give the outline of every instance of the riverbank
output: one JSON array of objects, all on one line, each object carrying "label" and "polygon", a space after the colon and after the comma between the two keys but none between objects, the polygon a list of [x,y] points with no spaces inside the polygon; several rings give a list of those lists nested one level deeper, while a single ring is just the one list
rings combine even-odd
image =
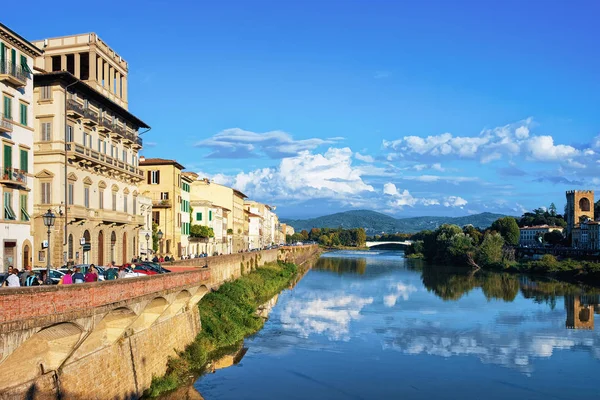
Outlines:
[{"label": "riverbank", "polygon": [[157,377],[153,379],[150,389],[145,393],[145,397],[155,397],[178,388],[182,385],[190,382],[191,378],[202,373],[210,362],[217,357],[219,352],[238,343],[246,337],[260,330],[264,323],[264,319],[257,314],[258,307],[289,286],[298,275],[299,267],[294,264],[279,262],[275,264],[264,265],[234,281],[225,283],[216,291],[206,295],[198,304],[201,323],[201,331],[194,341],[176,358],[171,358],[168,363],[167,373],[162,377]]}]

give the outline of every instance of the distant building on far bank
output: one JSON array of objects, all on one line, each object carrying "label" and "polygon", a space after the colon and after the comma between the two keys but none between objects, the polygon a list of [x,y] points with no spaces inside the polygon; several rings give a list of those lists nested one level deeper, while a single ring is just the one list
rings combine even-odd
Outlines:
[{"label": "distant building on far bank", "polygon": [[578,227],[582,219],[588,218],[586,219],[594,220],[594,190],[572,190],[566,192],[566,199],[567,201],[565,217],[567,224],[567,229],[566,233],[568,237],[570,234],[573,238],[573,232],[574,228]]},{"label": "distant building on far bank", "polygon": [[537,226],[528,226],[520,228],[519,246],[532,246],[539,245],[540,243],[537,238],[540,236],[544,237],[543,236],[547,233],[554,231],[558,231],[563,232],[563,228],[558,226],[541,225]]}]

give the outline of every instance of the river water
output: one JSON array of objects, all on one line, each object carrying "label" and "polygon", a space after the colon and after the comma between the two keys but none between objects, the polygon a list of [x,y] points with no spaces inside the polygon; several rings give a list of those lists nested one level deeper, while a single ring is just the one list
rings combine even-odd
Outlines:
[{"label": "river water", "polygon": [[357,399],[600,399],[600,331],[594,327],[594,310],[599,313],[600,291],[568,284],[536,280],[515,275],[489,274],[440,273],[440,268],[425,268],[417,261],[404,259],[402,252],[384,251],[356,252],[342,251],[325,254],[294,288],[281,294],[263,329],[245,341],[243,358],[237,364],[200,377],[194,386],[206,400]]}]

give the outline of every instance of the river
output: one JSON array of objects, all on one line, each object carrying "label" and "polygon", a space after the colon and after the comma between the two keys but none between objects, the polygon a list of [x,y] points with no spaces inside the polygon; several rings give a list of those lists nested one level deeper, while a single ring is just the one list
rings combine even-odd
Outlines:
[{"label": "river", "polygon": [[562,283],[544,281],[509,274],[489,274],[439,273],[440,269],[425,267],[418,261],[404,259],[402,252],[386,251],[353,252],[342,251],[325,254],[294,288],[281,293],[263,329],[245,341],[243,357],[237,364],[200,377],[194,385],[206,400],[357,399],[599,399],[600,389],[596,377],[600,369],[600,335],[594,324],[594,312],[599,313],[600,291]]}]

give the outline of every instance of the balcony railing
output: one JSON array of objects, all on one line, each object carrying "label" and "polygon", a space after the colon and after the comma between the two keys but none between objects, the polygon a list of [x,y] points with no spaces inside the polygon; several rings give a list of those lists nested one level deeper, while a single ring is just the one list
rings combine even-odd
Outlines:
[{"label": "balcony railing", "polygon": [[27,80],[31,77],[29,72],[19,65],[15,64],[7,60],[0,63],[0,80],[6,80],[13,84],[17,86],[25,86]]},{"label": "balcony railing", "polygon": [[93,125],[97,125],[98,121],[98,115],[96,112],[89,108],[85,108],[84,111],[84,123],[91,126]]},{"label": "balcony railing", "polygon": [[11,183],[27,185],[27,177],[26,172],[19,169],[14,168],[10,167],[4,167],[0,170],[2,173],[0,176],[0,181],[4,183]]},{"label": "balcony railing", "polygon": [[5,118],[3,114],[0,113],[0,132],[7,133],[9,133],[13,131],[13,127],[12,123],[9,119]]},{"label": "balcony railing", "polygon": [[112,132],[113,128],[113,124],[111,120],[107,118],[100,118],[99,121],[100,130],[104,131],[105,132]]},{"label": "balcony railing", "polygon": [[67,152],[72,152],[76,156],[85,158],[85,159],[96,163],[103,168],[110,167],[118,171],[127,173],[134,176],[139,179],[144,178],[144,172],[138,168],[129,164],[127,164],[114,158],[74,142],[68,142],[65,146]]},{"label": "balcony railing", "polygon": [[68,115],[69,115],[75,118],[80,118],[84,116],[84,109],[82,105],[78,103],[75,99],[69,99],[67,102],[67,109]]},{"label": "balcony railing", "polygon": [[153,208],[170,208],[172,203],[170,199],[152,199]]}]

